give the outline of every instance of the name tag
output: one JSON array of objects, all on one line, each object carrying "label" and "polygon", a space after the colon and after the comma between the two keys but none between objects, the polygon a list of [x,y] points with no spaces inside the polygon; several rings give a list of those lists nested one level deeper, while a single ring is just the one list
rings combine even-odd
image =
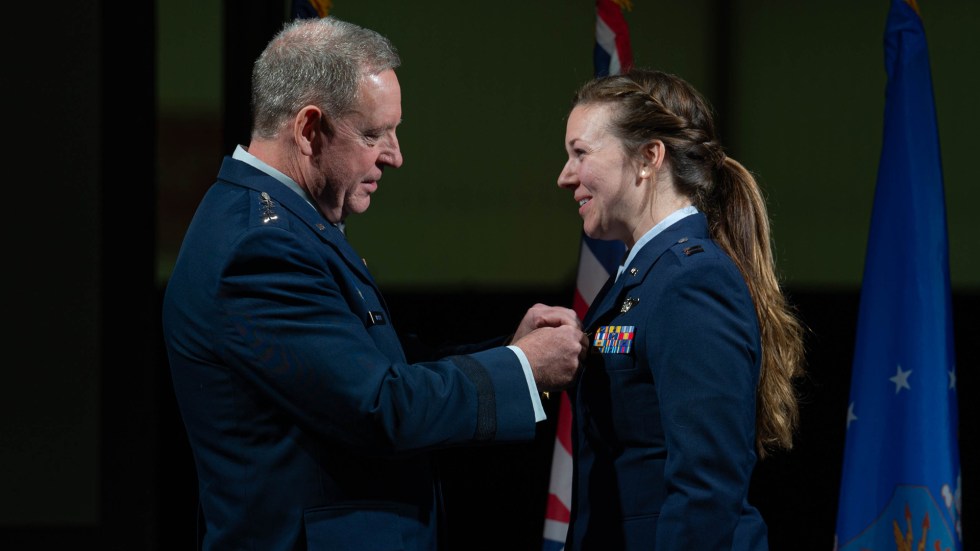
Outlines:
[{"label": "name tag", "polygon": [[607,354],[626,354],[630,352],[635,334],[635,326],[600,326],[596,332],[593,343],[593,347],[597,352]]}]

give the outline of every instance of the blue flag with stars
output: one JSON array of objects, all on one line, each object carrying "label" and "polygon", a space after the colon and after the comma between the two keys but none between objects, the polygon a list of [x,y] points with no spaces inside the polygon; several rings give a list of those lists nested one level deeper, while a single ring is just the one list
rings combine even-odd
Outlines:
[{"label": "blue flag with stars", "polygon": [[836,550],[885,550],[922,549],[942,551],[962,551],[960,469],[958,445],[958,418],[944,190],[930,67],[923,24],[914,0],[891,0],[884,40],[887,78],[883,139],[861,290],[835,541]]}]

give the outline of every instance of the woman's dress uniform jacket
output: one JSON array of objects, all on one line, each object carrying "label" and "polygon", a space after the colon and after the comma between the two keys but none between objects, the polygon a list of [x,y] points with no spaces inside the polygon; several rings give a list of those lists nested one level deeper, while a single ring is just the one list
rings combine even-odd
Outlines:
[{"label": "woman's dress uniform jacket", "polygon": [[611,277],[589,308],[584,324],[591,343],[585,367],[572,391],[574,470],[571,520],[565,550],[749,551],[767,549],[767,530],[759,512],[746,501],[755,459],[756,390],[760,365],[760,337],[755,310],[743,277],[729,257],[710,239],[705,216],[698,212],[674,223],[643,246],[615,283]]},{"label": "woman's dress uniform jacket", "polygon": [[163,309],[164,331],[176,395],[196,464],[200,485],[204,548],[266,551],[312,549],[337,551],[350,549],[429,550],[437,548],[439,500],[428,450],[477,441],[531,441],[535,436],[535,419],[527,382],[517,356],[503,346],[425,363],[409,364],[379,290],[364,263],[339,230],[293,190],[247,163],[227,157],[192,220],[166,291]]}]

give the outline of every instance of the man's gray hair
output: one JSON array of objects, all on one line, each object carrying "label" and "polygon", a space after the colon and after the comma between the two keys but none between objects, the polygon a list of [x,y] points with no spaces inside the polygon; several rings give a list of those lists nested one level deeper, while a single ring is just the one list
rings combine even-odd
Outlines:
[{"label": "man's gray hair", "polygon": [[254,64],[252,75],[252,93],[253,137],[273,139],[284,123],[292,118],[299,110],[308,105],[315,105],[332,118],[342,117],[352,111],[355,105],[361,77],[375,74],[400,66],[400,56],[391,42],[377,32],[330,16],[323,18],[297,19],[286,23],[283,28],[269,43]]}]

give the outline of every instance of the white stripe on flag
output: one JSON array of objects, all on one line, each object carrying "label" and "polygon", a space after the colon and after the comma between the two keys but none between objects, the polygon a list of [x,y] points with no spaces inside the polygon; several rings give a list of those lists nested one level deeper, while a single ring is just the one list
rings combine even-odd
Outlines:
[{"label": "white stripe on flag", "polygon": [[594,255],[584,239],[583,238],[578,269],[577,280],[577,289],[582,298],[587,304],[591,304],[598,293],[606,282],[610,275],[608,271]]},{"label": "white stripe on flag", "polygon": [[566,536],[568,525],[567,523],[546,519],[544,527],[544,538],[551,541],[564,542]]},{"label": "white stripe on flag", "polygon": [[572,479],[573,460],[571,455],[560,442],[556,440],[553,454],[550,486],[549,490],[569,511],[571,507],[571,486],[568,482]]},{"label": "white stripe on flag", "polygon": [[615,42],[616,36],[613,30],[599,17],[596,18],[596,41],[610,56],[609,70],[608,74],[612,75],[619,74],[621,68],[618,50]]}]

